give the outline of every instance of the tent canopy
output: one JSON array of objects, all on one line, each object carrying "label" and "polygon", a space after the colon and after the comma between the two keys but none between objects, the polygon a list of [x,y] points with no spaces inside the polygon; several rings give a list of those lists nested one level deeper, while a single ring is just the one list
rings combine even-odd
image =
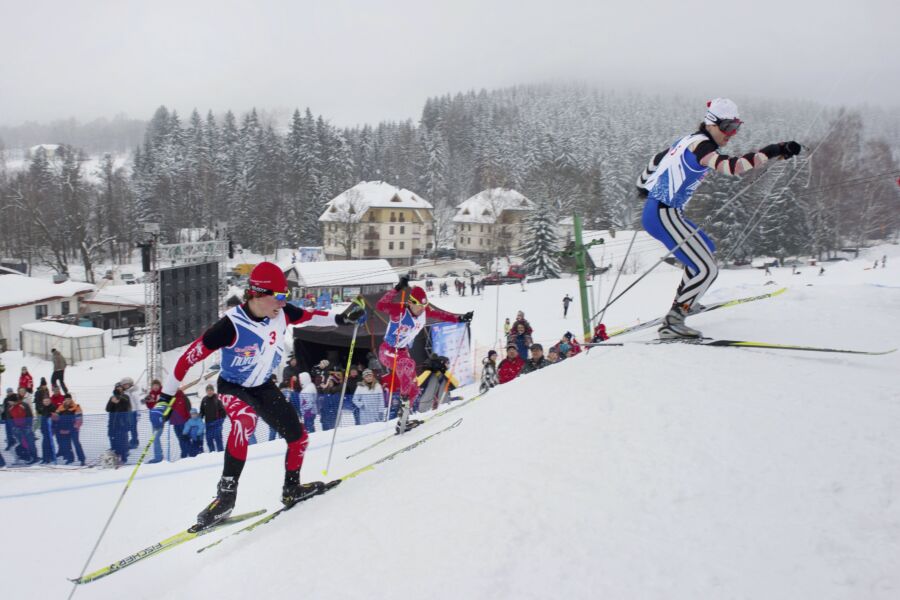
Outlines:
[{"label": "tent canopy", "polygon": [[[335,328],[306,326],[294,328],[293,339],[294,354],[298,359],[299,365],[304,371],[323,359],[328,359],[333,367],[337,365],[344,366],[352,339],[353,327],[343,327]],[[363,295],[369,315],[367,322],[359,327],[352,362],[366,364],[367,353],[371,351],[377,356],[378,349],[384,338],[389,320],[387,315],[376,310],[375,305],[384,292]],[[431,346],[428,332],[430,326],[442,321],[428,317],[426,327],[417,337],[409,353],[417,363],[423,362],[428,356]]]}]

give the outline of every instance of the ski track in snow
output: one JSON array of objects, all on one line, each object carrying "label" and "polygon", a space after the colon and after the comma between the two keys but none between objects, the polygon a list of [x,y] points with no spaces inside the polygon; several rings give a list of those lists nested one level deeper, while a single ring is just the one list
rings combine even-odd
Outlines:
[{"label": "ski track in snow", "polygon": [[[462,425],[347,482],[324,497],[312,499],[264,527],[198,555],[194,550],[222,534],[212,534],[79,589],[75,598],[226,598],[252,596],[330,598],[611,598],[894,599],[900,597],[900,385],[900,352],[884,356],[823,355],[760,349],[710,348],[676,345],[593,348],[590,353],[500,387],[455,412],[347,461],[342,457],[386,434],[381,424],[340,432],[330,475],[339,476],[463,418]],[[755,270],[724,270],[707,298],[710,302],[771,290],[766,281],[790,287],[782,296],[698,316],[689,323],[718,338],[876,350],[896,347],[900,323],[900,248],[884,245],[857,261],[830,265],[822,278],[812,266],[793,277],[788,269],[775,269],[771,278]],[[113,505],[129,471],[0,472],[0,507],[6,516],[4,537],[15,550],[0,563],[5,598],[64,597]],[[99,567],[188,526],[213,493],[222,456],[204,455],[187,462],[144,466],[88,570]],[[564,330],[578,331],[578,302],[563,320],[560,298],[578,291],[572,279],[489,289],[485,297],[435,298],[435,303],[451,311],[476,310],[473,334],[482,348],[494,340],[496,294],[501,294],[501,320],[524,308],[539,341],[555,341]],[[277,507],[283,469],[283,441],[254,445],[240,485],[237,511]],[[653,318],[666,309],[680,274],[668,267],[650,276],[606,313],[609,326]],[[304,466],[304,480],[319,478],[332,432],[314,433]],[[862,271],[885,252],[889,268]],[[624,339],[653,339],[654,331],[643,331]],[[612,278],[604,278],[600,297],[605,299]]]}]

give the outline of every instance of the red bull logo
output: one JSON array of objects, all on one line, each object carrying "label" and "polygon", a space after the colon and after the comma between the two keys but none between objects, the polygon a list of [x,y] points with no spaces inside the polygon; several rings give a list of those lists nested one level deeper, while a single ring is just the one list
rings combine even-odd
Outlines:
[{"label": "red bull logo", "polygon": [[252,344],[244,347],[234,347],[233,352],[237,355],[246,358],[252,358],[259,352],[259,348],[256,344]]}]

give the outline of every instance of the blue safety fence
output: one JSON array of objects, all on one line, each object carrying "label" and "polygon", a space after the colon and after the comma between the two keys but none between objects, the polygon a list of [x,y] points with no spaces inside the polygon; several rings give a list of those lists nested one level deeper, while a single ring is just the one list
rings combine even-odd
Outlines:
[{"label": "blue safety fence", "polygon": [[[128,412],[29,418],[6,420],[0,428],[5,432],[4,444],[0,448],[0,467],[26,467],[43,464],[69,467],[114,466],[118,464],[135,464],[152,434],[152,427],[148,409]],[[340,394],[303,394],[288,391],[287,397],[310,432],[367,424],[385,420],[386,395],[380,392],[347,394],[339,417]],[[199,423],[167,422],[145,460],[149,462],[176,461],[206,452],[221,451],[227,441],[231,426],[228,418],[208,423]],[[250,440],[250,444],[277,439],[278,433],[260,418]],[[388,418],[395,418],[400,398],[395,394]]]}]

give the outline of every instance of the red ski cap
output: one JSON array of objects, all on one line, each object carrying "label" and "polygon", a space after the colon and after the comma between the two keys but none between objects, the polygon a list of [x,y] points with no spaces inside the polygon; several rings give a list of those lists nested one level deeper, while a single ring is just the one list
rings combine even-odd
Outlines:
[{"label": "red ski cap", "polygon": [[261,262],[254,267],[249,278],[249,286],[251,291],[262,292],[286,292],[288,287],[286,278],[282,270],[276,265],[270,262]]}]

